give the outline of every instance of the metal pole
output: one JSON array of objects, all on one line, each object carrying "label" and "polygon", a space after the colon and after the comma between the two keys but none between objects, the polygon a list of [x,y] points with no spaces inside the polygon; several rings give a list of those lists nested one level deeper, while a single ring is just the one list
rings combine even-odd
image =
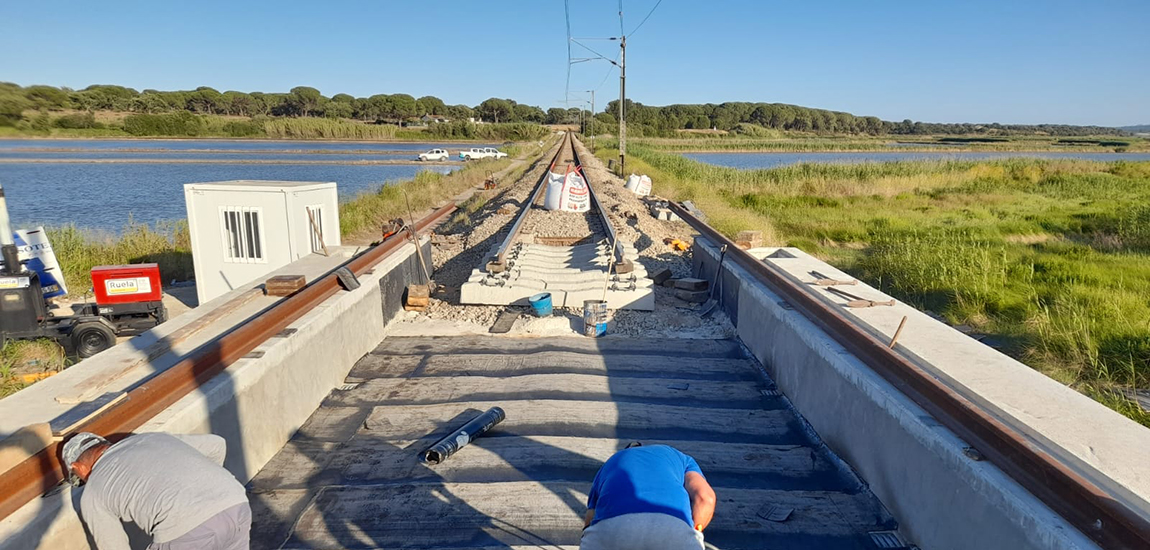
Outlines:
[{"label": "metal pole", "polygon": [[591,150],[594,151],[594,138],[595,140],[594,131],[594,127],[595,105],[595,90],[590,90],[591,96],[591,109],[592,129],[592,133],[590,137],[591,145]]},{"label": "metal pole", "polygon": [[626,63],[625,59],[626,43],[626,36],[621,37],[620,90],[619,119],[619,140],[620,162],[620,175],[625,174],[626,140],[625,101],[625,69]]}]

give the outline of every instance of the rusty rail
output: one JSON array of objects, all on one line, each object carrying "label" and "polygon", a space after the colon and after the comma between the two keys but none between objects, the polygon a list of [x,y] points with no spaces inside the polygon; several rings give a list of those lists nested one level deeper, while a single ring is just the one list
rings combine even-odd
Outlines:
[{"label": "rusty rail", "polygon": [[541,176],[527,201],[523,205],[508,233],[495,251],[494,257],[490,259],[491,264],[504,269],[505,265],[506,254],[513,244],[532,206],[537,202],[539,195],[544,188],[550,174],[563,151],[566,145],[570,145],[571,133],[567,132],[561,140],[558,148],[547,169]]},{"label": "rusty rail", "polygon": [[[122,438],[186,395],[194,391],[213,377],[339,291],[341,287],[333,270],[296,293],[274,304],[251,319],[192,351],[177,363],[128,392],[125,399],[77,427],[75,431],[87,431],[115,438]],[[59,442],[53,444],[0,475],[0,519],[5,518],[31,500],[53,489],[65,478],[65,472],[59,458]],[[342,264],[359,277],[406,243],[407,233],[399,233]],[[438,224],[456,209],[455,203],[449,203],[416,223],[416,231],[423,231]]]},{"label": "rusty rail", "polygon": [[1150,521],[1124,504],[1019,431],[942,382],[903,355],[893,350],[802,287],[794,283],[775,267],[756,258],[677,204],[671,203],[672,210],[701,234],[718,245],[728,244],[727,258],[745,269],[792,305],[854,355],[973,447],[987,459],[1086,535],[1106,548],[1137,549],[1150,548]]},{"label": "rusty rail", "polygon": [[582,164],[579,155],[574,146],[574,138],[572,138],[572,153],[575,163],[587,184],[589,194],[593,209],[599,213],[602,223],[606,230],[614,257],[614,262],[618,265],[624,262],[623,244],[618,241],[617,233],[606,211],[601,205],[597,197],[586,173],[582,168]]}]

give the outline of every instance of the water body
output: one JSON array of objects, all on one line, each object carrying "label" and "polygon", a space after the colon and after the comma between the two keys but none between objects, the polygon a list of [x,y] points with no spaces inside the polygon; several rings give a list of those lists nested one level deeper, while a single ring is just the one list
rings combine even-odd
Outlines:
[{"label": "water body", "polygon": [[188,139],[184,140],[158,139],[125,140],[109,139],[76,140],[56,139],[0,139],[0,152],[54,149],[78,149],[104,151],[117,149],[136,150],[148,149],[177,151],[218,150],[263,152],[276,151],[283,152],[322,151],[409,151],[416,153],[435,148],[444,148],[454,152],[475,147],[494,147],[498,145],[475,143],[396,142],[320,141],[286,140],[277,141]]},{"label": "water body", "polygon": [[[112,233],[118,232],[131,220],[150,224],[186,218],[183,184],[188,183],[242,179],[337,182],[341,201],[363,192],[372,192],[389,183],[411,178],[421,170],[448,173],[457,167],[447,165],[422,165],[414,163],[402,165],[300,164],[227,164],[161,163],[0,163],[0,181],[3,185],[14,225],[18,228],[71,223]],[[330,155],[312,155],[325,161]]]},{"label": "water body", "polygon": [[[355,165],[357,161],[410,160],[419,152],[438,147],[453,151],[490,144],[462,143],[204,140],[15,140],[0,141],[0,182],[4,186],[13,223],[18,227],[71,224],[116,233],[131,220],[150,224],[187,218],[182,187],[185,183],[245,179],[336,182],[341,200],[347,200],[363,192],[373,192],[386,184],[411,178],[420,171],[451,172],[454,166],[410,164],[396,165]],[[242,161],[272,161],[297,164],[246,164]],[[345,162],[349,164],[305,164],[311,162]],[[19,162],[32,159],[69,162]]]},{"label": "water body", "polygon": [[701,162],[721,166],[743,169],[755,169],[774,168],[802,163],[828,163],[845,164],[871,162],[915,161],[968,161],[999,160],[1011,158],[1073,159],[1100,161],[1150,161],[1150,153],[1058,152],[911,152],[866,152],[742,153],[685,153],[685,157]]}]

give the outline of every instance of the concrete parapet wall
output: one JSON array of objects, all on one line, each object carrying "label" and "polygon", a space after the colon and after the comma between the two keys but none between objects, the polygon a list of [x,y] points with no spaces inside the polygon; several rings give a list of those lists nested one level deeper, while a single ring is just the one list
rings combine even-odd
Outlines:
[{"label": "concrete parapet wall", "polygon": [[[404,286],[423,277],[413,244],[407,244],[360,278],[361,286],[353,292],[340,291],[291,325],[286,335],[274,337],[140,428],[137,432],[214,433],[227,439],[228,453],[225,465],[244,484],[275,455],[332,390],[343,381],[356,360],[377,346],[387,323],[401,309]],[[32,502],[0,522],[0,550],[52,549],[56,550],[89,549],[89,543],[76,511],[80,492],[67,488]],[[430,245],[424,241],[425,257],[430,257]]]},{"label": "concrete parapet wall", "polygon": [[[722,263],[721,306],[736,323],[738,335],[831,450],[853,467],[900,522],[900,532],[925,549],[995,548],[1012,549],[1094,549],[1098,546],[990,463],[970,459],[963,450],[969,446],[859,360],[745,270],[729,261]],[[792,260],[794,273],[817,271],[825,277],[850,277],[797,249],[762,250],[759,258],[769,254],[785,265]],[[694,249],[694,274],[715,281],[718,250],[705,239],[697,239]],[[873,300],[882,293],[861,284],[843,288]],[[957,345],[998,353],[967,337]],[[1005,368],[1031,369],[999,353]],[[932,330],[954,330],[934,320]],[[1047,388],[1025,387],[1016,391],[1051,391]],[[954,358],[971,350],[951,349]],[[1120,424],[1126,420],[1115,413],[1111,421]],[[1054,390],[1077,393],[1056,384]]]}]

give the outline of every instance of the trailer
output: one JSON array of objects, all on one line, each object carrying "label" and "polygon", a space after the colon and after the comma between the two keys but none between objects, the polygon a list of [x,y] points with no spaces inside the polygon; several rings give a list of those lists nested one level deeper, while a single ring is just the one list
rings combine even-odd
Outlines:
[{"label": "trailer", "polygon": [[28,269],[20,259],[13,237],[2,187],[0,185],[0,250],[4,263],[0,273],[0,346],[10,340],[49,338],[61,344],[69,354],[85,359],[115,345],[117,337],[138,334],[167,320],[167,313],[162,301],[159,266],[153,263],[118,266],[98,266],[91,271],[96,302],[74,305],[72,315],[54,315],[45,299],[39,273]]}]

